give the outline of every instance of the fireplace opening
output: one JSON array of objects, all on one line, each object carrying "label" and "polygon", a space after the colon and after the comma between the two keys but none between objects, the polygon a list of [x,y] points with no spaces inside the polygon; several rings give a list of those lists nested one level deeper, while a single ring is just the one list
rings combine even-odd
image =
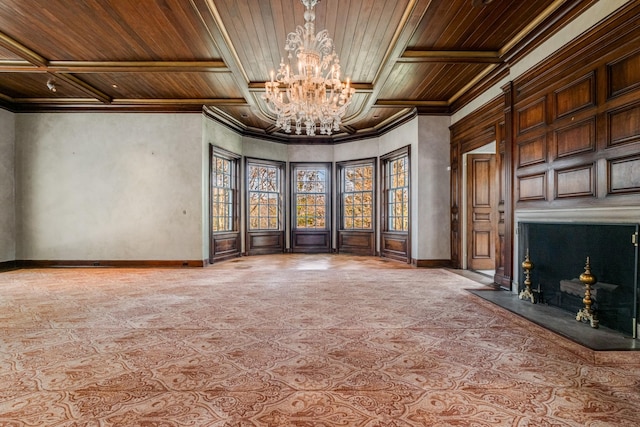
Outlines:
[{"label": "fireplace opening", "polygon": [[[531,287],[540,298],[539,302],[558,307],[577,314],[585,306],[583,302],[585,287],[579,280],[580,275],[584,273],[587,256],[589,260],[592,274],[596,276],[597,282],[592,287],[593,308],[601,325],[635,337],[638,306],[638,248],[635,243],[639,224],[552,223],[521,222],[519,226],[519,260],[524,260],[527,250],[533,267],[530,272]],[[520,287],[524,282],[524,271],[520,269]]]}]

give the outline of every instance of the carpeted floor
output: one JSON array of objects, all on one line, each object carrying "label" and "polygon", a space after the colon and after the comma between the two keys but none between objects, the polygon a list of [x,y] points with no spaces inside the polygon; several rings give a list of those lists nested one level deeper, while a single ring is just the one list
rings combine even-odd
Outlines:
[{"label": "carpeted floor", "polygon": [[536,326],[464,290],[484,286],[446,270],[413,268],[385,260],[334,255],[284,255],[241,258],[203,269],[110,269],[106,268],[18,270],[0,273],[0,426],[147,426],[368,426],[639,426],[640,420],[640,358],[618,353],[597,354]]}]

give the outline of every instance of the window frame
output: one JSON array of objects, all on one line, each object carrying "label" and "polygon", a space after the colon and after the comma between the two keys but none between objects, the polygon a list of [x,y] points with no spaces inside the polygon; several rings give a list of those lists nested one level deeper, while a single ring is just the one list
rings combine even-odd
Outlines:
[{"label": "window frame", "polygon": [[[290,176],[291,186],[291,226],[292,230],[302,230],[323,232],[332,230],[332,215],[331,204],[333,192],[331,174],[332,176],[332,164],[325,162],[303,162],[299,163],[292,163]],[[322,194],[324,197],[324,206],[325,212],[324,223],[324,227],[302,228],[298,226],[297,222],[298,218],[297,209],[297,198],[298,194]],[[324,183],[325,188],[323,193],[299,193],[296,187],[297,183],[296,171],[299,169],[305,169],[318,168],[324,169],[325,177]]]},{"label": "window frame", "polygon": [[[285,229],[285,215],[284,190],[286,186],[285,163],[276,161],[252,158],[247,158],[245,164],[245,177],[246,199],[246,229],[247,233],[276,232],[283,232]],[[258,193],[269,194],[277,194],[278,205],[277,220],[277,228],[257,228],[255,229],[251,227],[251,194],[255,192],[251,190],[250,181],[250,168],[255,165],[262,166],[276,169],[278,176],[278,189],[274,192],[269,192],[257,191]]]},{"label": "window frame", "polygon": [[[337,187],[338,191],[336,195],[338,206],[337,220],[338,226],[338,231],[359,232],[375,232],[377,223],[376,206],[377,180],[376,165],[376,158],[367,158],[358,160],[346,161],[337,163]],[[346,228],[345,204],[344,199],[345,194],[362,194],[367,192],[371,194],[371,228]],[[370,166],[372,171],[372,187],[370,191],[353,191],[351,192],[346,190],[346,178],[345,173],[349,168],[359,166]]]},{"label": "window frame", "polygon": [[[211,234],[221,234],[239,232],[240,204],[240,162],[241,156],[210,144],[209,169],[209,222]],[[230,187],[228,190],[231,194],[231,200],[230,204],[232,212],[228,215],[231,226],[230,229],[220,230],[214,231],[214,217],[213,213],[214,199],[214,189],[219,188],[226,188],[214,186],[214,161],[217,158],[230,162],[231,171],[230,172]]]},{"label": "window frame", "polygon": [[[383,198],[382,211],[382,230],[387,232],[398,233],[409,233],[411,228],[411,168],[410,147],[407,146],[387,154],[381,157],[382,185],[382,194]],[[407,196],[406,209],[406,219],[407,227],[400,230],[390,228],[390,220],[392,216],[390,212],[390,191],[399,189],[406,189]],[[405,185],[401,186],[391,186],[390,181],[392,175],[389,169],[393,162],[406,157]]]}]

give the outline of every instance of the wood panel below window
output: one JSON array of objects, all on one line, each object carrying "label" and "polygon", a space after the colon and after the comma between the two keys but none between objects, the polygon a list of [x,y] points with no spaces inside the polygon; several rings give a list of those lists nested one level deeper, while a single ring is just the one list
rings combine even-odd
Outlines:
[{"label": "wood panel below window", "polygon": [[403,233],[383,232],[381,236],[381,256],[409,263],[410,262],[409,245],[409,237],[408,233]]},{"label": "wood panel below window", "polygon": [[338,231],[338,251],[341,253],[346,253],[358,255],[367,255],[371,256],[375,255],[375,236],[373,232],[365,231]]}]

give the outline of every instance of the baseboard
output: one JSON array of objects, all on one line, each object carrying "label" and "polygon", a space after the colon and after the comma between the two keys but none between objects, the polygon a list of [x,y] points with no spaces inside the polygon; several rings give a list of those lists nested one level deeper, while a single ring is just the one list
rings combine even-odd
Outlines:
[{"label": "baseboard", "polygon": [[104,267],[127,268],[164,268],[205,267],[205,260],[20,260],[15,262],[18,268],[42,268],[65,267]]},{"label": "baseboard", "polygon": [[7,271],[14,270],[18,268],[17,263],[16,261],[3,261],[5,262],[0,262],[0,271]]},{"label": "baseboard", "polygon": [[452,263],[450,259],[434,260],[420,260],[412,259],[412,265],[421,268],[451,268]]}]

